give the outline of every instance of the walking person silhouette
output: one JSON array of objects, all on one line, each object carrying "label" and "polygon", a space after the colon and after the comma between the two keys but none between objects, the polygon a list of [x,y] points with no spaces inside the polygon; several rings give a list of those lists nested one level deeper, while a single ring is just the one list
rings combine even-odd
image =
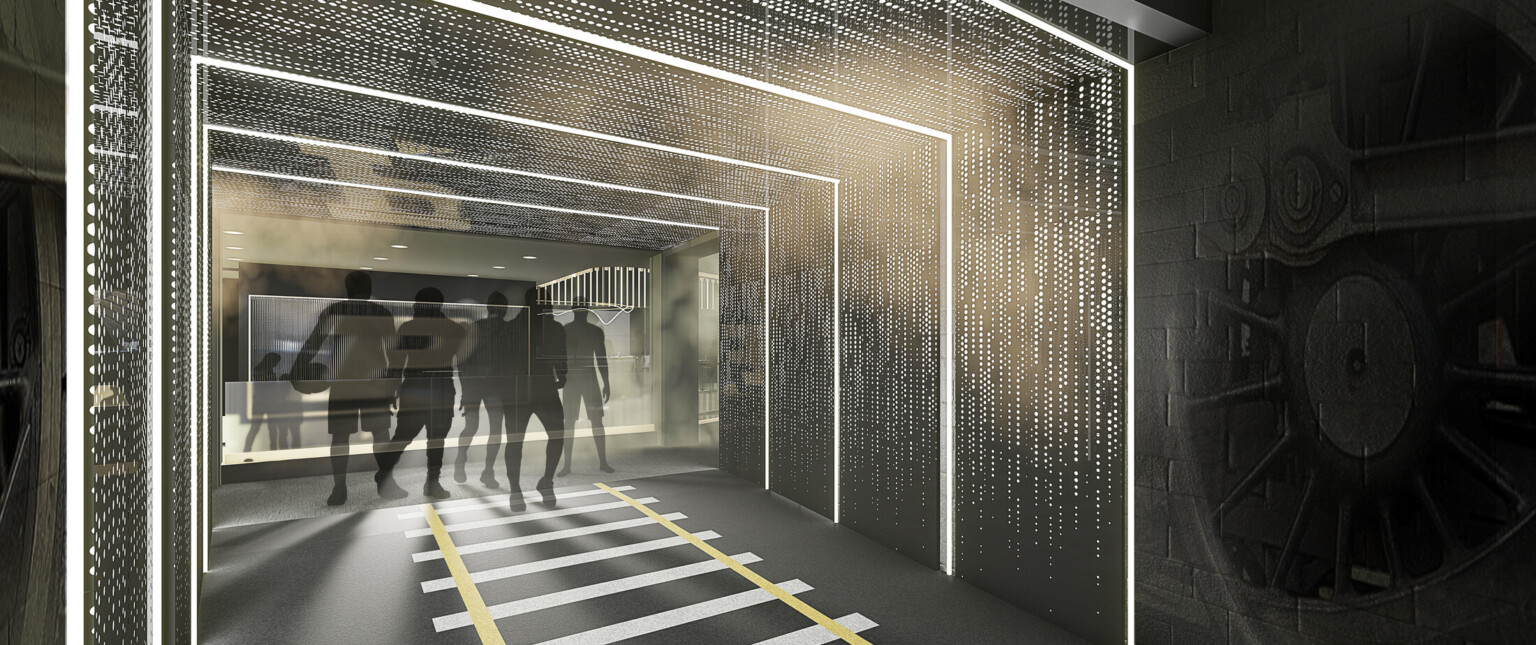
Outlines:
[{"label": "walking person silhouette", "polygon": [[610,397],[611,380],[609,374],[605,333],[602,328],[591,321],[591,303],[583,298],[573,310],[574,320],[565,326],[566,341],[570,356],[568,376],[563,393],[564,410],[568,416],[565,428],[570,428],[564,447],[564,464],[557,476],[566,476],[571,472],[575,434],[574,429],[583,402],[590,423],[601,472],[614,473],[606,458],[604,429],[602,423],[605,405]]},{"label": "walking person silhouette", "polygon": [[[326,502],[332,506],[344,504],[347,498],[346,476],[351,434],[361,431],[369,432],[373,438],[375,459],[381,466],[390,428],[389,404],[396,392],[397,381],[389,376],[389,348],[394,345],[396,329],[393,316],[386,308],[370,300],[372,287],[371,278],[360,270],[346,275],[345,284],[348,299],[325,307],[292,368],[294,388],[305,393],[316,393],[329,387],[328,430],[332,437],[331,458],[333,489]],[[330,369],[311,361],[330,342]]]},{"label": "walking person silhouette", "polygon": [[427,434],[428,471],[423,493],[429,498],[445,499],[451,496],[439,483],[445,440],[452,423],[455,395],[454,380],[456,361],[466,334],[464,327],[445,316],[442,310],[443,294],[438,289],[429,287],[417,292],[413,319],[401,325],[398,331],[398,344],[391,359],[391,373],[403,377],[397,396],[398,410],[396,428],[390,447],[381,460],[375,478],[380,496],[387,499],[402,499],[408,495],[393,479],[392,472],[407,446],[425,429]]},{"label": "walking person silhouette", "polygon": [[279,450],[279,438],[284,429],[283,420],[279,418],[279,406],[274,400],[281,395],[276,390],[270,389],[278,379],[276,368],[282,357],[274,352],[269,352],[252,369],[252,382],[249,387],[250,415],[250,425],[244,445],[244,452],[250,453],[261,428],[265,425],[268,433],[268,450]]},{"label": "walking person silhouette", "polygon": [[472,323],[467,344],[473,343],[459,369],[462,387],[461,404],[465,425],[459,436],[454,478],[462,484],[467,478],[465,470],[468,449],[480,426],[480,408],[484,405],[488,418],[485,464],[480,476],[481,482],[492,489],[500,486],[494,475],[494,464],[506,428],[507,400],[513,388],[513,380],[510,376],[512,360],[512,323],[505,318],[508,309],[506,296],[499,292],[492,292],[487,298],[487,313],[485,317]]},{"label": "walking person silhouette", "polygon": [[526,509],[520,486],[520,470],[524,436],[531,417],[536,415],[547,433],[545,469],[536,486],[546,504],[554,504],[553,479],[565,440],[564,417],[559,391],[565,384],[567,372],[566,345],[563,326],[549,318],[546,305],[539,303],[537,287],[526,290],[525,299],[528,308],[512,320],[512,366],[516,375],[511,394],[511,416],[509,420],[505,457],[511,495],[509,505],[514,512]]}]

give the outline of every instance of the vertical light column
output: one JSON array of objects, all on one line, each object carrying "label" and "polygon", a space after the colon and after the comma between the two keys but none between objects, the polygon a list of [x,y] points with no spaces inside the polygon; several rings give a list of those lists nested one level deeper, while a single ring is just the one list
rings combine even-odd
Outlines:
[{"label": "vertical light column", "polygon": [[955,575],[954,534],[955,489],[954,392],[954,302],[953,267],[955,259],[952,219],[952,183],[953,139],[947,132],[943,137],[943,176],[941,196],[941,246],[940,261],[941,269],[940,354],[940,409],[941,501],[942,507],[941,528],[942,566],[946,573]]},{"label": "vertical light column", "polygon": [[764,476],[764,489],[769,491],[771,478],[770,463],[770,420],[771,344],[771,318],[769,306],[770,278],[770,256],[771,236],[769,211],[765,209],[763,213],[764,260],[763,269],[763,306],[764,334],[763,389],[764,398],[763,420],[764,454],[763,458]]},{"label": "vertical light column", "polygon": [[[201,140],[198,133],[197,65],[189,65],[187,148],[188,154],[182,165],[187,181],[187,195],[190,200],[185,247],[193,254],[188,263],[192,275],[182,277],[195,292],[189,300],[192,306],[188,319],[192,326],[190,340],[183,345],[193,349],[191,373],[188,380],[189,402],[193,402],[189,430],[192,434],[187,443],[188,477],[194,485],[198,480],[197,472],[201,464],[198,451],[206,431],[207,402],[205,377],[207,356],[204,341],[207,312],[205,297],[205,267],[200,241],[207,228],[201,217],[201,194],[197,183],[201,173],[198,157]],[[200,581],[199,555],[202,544],[202,515],[199,511],[203,492],[202,487],[190,486],[187,500],[190,540],[187,565],[190,581],[189,623],[192,634],[197,634],[199,628],[198,605]]]},{"label": "vertical light column", "polygon": [[832,392],[833,404],[832,408],[833,436],[832,442],[833,456],[833,523],[840,523],[841,480],[841,423],[840,378],[841,374],[840,353],[840,261],[839,248],[841,219],[840,214],[840,180],[833,183],[833,285],[832,380]]},{"label": "vertical light column", "polygon": [[89,439],[85,413],[88,404],[85,318],[88,294],[86,290],[86,205],[90,198],[87,188],[86,165],[86,134],[90,116],[86,106],[87,64],[85,2],[65,2],[65,161],[66,165],[65,286],[65,374],[75,385],[65,390],[65,460],[62,477],[66,483],[65,562],[64,634],[66,643],[83,643],[85,638],[87,561],[85,556],[86,504],[92,477],[86,446]]},{"label": "vertical light column", "polygon": [[164,408],[166,404],[165,370],[166,336],[164,328],[164,311],[170,304],[166,298],[169,277],[165,270],[163,248],[168,241],[164,236],[164,222],[167,214],[163,183],[165,167],[170,159],[165,147],[164,112],[168,95],[164,74],[165,49],[169,46],[165,28],[164,2],[150,1],[149,29],[143,42],[149,61],[148,87],[152,88],[146,109],[150,138],[150,194],[145,215],[148,222],[148,297],[145,301],[150,310],[150,357],[147,400],[149,433],[147,457],[150,467],[145,470],[150,480],[148,541],[150,548],[148,567],[149,596],[147,601],[150,619],[147,625],[148,642],[156,642],[163,633],[164,545],[168,533],[165,529],[163,491],[168,465],[164,452]]},{"label": "vertical light column", "polygon": [[1127,633],[1129,641],[1135,642],[1135,505],[1134,501],[1135,475],[1135,349],[1134,345],[1135,257],[1135,147],[1135,75],[1133,66],[1126,66],[1126,208],[1125,327],[1126,362],[1125,423],[1126,430],[1125,455],[1126,464],[1125,493],[1127,521],[1126,534],[1126,573]]},{"label": "vertical light column", "polygon": [[[215,350],[219,343],[216,330],[222,329],[223,305],[221,274],[222,268],[214,262],[212,239],[212,225],[211,188],[208,163],[200,165],[201,172],[199,217],[204,226],[198,254],[203,263],[202,273],[206,288],[208,311],[204,317],[205,327],[202,341],[207,382],[201,395],[206,409],[201,439],[200,460],[204,481],[201,501],[202,537],[205,541],[202,551],[202,573],[211,570],[211,550],[206,543],[211,534],[211,498],[220,461],[222,449],[215,456],[209,449],[222,445],[210,435],[215,428],[222,430],[222,419],[212,401],[223,401],[221,362],[214,360]],[[201,129],[201,154],[208,155],[208,131]]]}]

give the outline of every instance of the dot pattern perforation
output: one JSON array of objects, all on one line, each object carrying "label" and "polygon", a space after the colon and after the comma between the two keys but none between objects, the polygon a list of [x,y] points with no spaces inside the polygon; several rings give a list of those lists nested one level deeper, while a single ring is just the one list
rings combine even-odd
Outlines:
[{"label": "dot pattern perforation", "polygon": [[[768,225],[769,303],[769,469],[773,490],[829,518],[833,513],[833,363],[833,272],[832,253],[834,205],[834,186],[827,182],[785,179],[774,182]],[[797,190],[793,183],[807,184]]]},{"label": "dot pattern perforation", "polygon": [[143,639],[149,619],[150,515],[151,454],[149,410],[161,404],[150,397],[150,310],[160,303],[151,302],[150,230],[150,163],[148,105],[147,7],[139,0],[101,0],[89,6],[92,78],[85,99],[91,104],[115,109],[91,111],[94,123],[86,141],[94,149],[86,176],[91,201],[87,205],[86,255],[88,296],[85,386],[96,401],[86,412],[87,464],[80,464],[93,478],[75,471],[74,482],[90,481],[86,566],[94,568],[90,587],[88,633],[98,642],[136,642]]},{"label": "dot pattern perforation", "polygon": [[213,189],[213,206],[219,212],[272,217],[303,217],[495,235],[663,251],[709,231],[701,229],[562,212],[463,201],[458,199],[393,193],[367,188],[346,187],[215,170],[209,174]]},{"label": "dot pattern perforation", "polygon": [[209,137],[212,163],[216,166],[270,173],[472,198],[615,214],[718,228],[724,211],[743,207],[621,189],[617,186],[596,186],[563,181],[556,178],[442,164],[431,161],[357,152],[318,144],[294,143],[213,130]]}]

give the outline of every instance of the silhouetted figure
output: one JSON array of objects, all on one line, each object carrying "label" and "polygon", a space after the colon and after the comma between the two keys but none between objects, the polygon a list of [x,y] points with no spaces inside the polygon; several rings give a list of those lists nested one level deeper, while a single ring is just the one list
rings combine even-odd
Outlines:
[{"label": "silhouetted figure", "polygon": [[473,347],[460,365],[460,383],[464,386],[460,404],[466,424],[460,435],[455,465],[455,480],[462,483],[466,480],[465,466],[469,447],[479,427],[481,405],[486,409],[489,423],[485,462],[479,479],[490,488],[499,487],[493,468],[506,426],[507,400],[513,388],[512,369],[512,323],[506,319],[507,298],[499,292],[492,292],[487,299],[487,316],[471,324],[470,337]]},{"label": "silhouetted figure", "polygon": [[279,393],[273,386],[278,379],[275,370],[281,359],[280,355],[274,352],[269,352],[253,367],[249,393],[250,411],[250,425],[245,442],[244,452],[251,452],[256,437],[264,424],[267,430],[268,450],[275,450],[279,448],[278,434],[281,422],[279,406],[275,400]]},{"label": "silhouetted figure", "polygon": [[413,319],[401,325],[398,331],[398,343],[391,360],[391,372],[403,377],[398,393],[398,412],[396,428],[389,450],[381,458],[379,472],[374,476],[380,496],[389,499],[403,498],[408,494],[393,481],[392,472],[407,447],[425,428],[428,440],[427,449],[428,471],[423,493],[430,498],[445,499],[451,496],[439,483],[445,440],[453,419],[455,362],[466,334],[464,327],[445,316],[442,310],[443,296],[440,290],[428,287],[417,293]]},{"label": "silhouetted figure", "polygon": [[[301,448],[300,435],[302,420],[302,408],[297,392],[289,388],[280,388],[281,394],[274,398],[274,403],[277,407],[276,412],[269,417],[269,423],[275,423],[277,430],[277,447],[281,450]],[[292,373],[285,373],[278,377],[280,381],[292,383]]]},{"label": "silhouetted figure", "polygon": [[[511,419],[509,423],[505,456],[511,493],[510,508],[517,512],[526,508],[520,489],[520,469],[524,436],[531,417],[536,414],[549,437],[546,448],[545,469],[535,488],[542,493],[545,504],[554,504],[553,479],[565,439],[564,417],[558,390],[565,385],[567,366],[564,327],[548,317],[546,307],[538,302],[537,288],[530,288],[524,296],[528,308],[512,321],[513,366],[519,376],[514,383]],[[527,343],[517,342],[526,337]]]},{"label": "silhouetted figure", "polygon": [[[346,478],[350,436],[359,430],[372,433],[376,460],[382,465],[384,446],[388,440],[391,420],[389,406],[396,392],[397,380],[389,377],[388,353],[395,341],[395,324],[393,316],[385,307],[371,301],[371,280],[366,273],[355,271],[347,275],[345,281],[348,299],[328,306],[323,312],[295,362],[293,386],[301,392],[317,392],[329,387],[328,430],[332,437],[331,460],[333,475],[333,490],[327,501],[332,506],[345,503],[347,496]],[[314,357],[327,343],[331,343],[329,375],[323,366],[312,364]]]},{"label": "silhouetted figure", "polygon": [[565,327],[566,342],[570,355],[568,378],[563,391],[563,407],[568,416],[566,424],[571,436],[565,441],[564,450],[565,462],[558,476],[569,475],[572,465],[575,423],[584,402],[599,460],[599,469],[606,473],[615,472],[606,459],[604,428],[602,424],[604,406],[610,397],[611,380],[609,374],[605,333],[601,327],[591,321],[590,303],[582,301],[573,312],[574,320]]}]

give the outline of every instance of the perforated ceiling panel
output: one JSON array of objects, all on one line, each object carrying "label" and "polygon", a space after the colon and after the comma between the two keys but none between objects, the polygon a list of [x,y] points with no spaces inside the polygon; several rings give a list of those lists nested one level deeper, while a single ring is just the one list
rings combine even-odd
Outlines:
[{"label": "perforated ceiling panel", "polygon": [[215,170],[211,174],[215,208],[221,212],[272,217],[305,217],[477,233],[632,248],[663,250],[706,233],[710,230],[536,209],[470,202],[447,197],[424,197],[419,195],[317,183]]},{"label": "perforated ceiling panel", "polygon": [[[926,563],[940,565],[1099,641],[1124,638],[1124,337],[1125,73],[1113,63],[1057,38],[990,0],[863,2],[565,2],[345,0],[322,4],[213,0],[205,77],[210,123],[381,151],[315,154],[320,142],[262,148],[238,137],[216,138],[229,167],[433,193],[391,200],[384,191],[268,177],[259,189],[325,215],[519,235],[595,235],[578,213],[468,212],[466,197],[639,213],[664,222],[646,232],[614,223],[612,242],[652,248],[670,243],[669,228],[688,223],[721,227],[721,464]],[[419,155],[673,194],[669,197],[472,170],[445,172],[385,152]],[[256,185],[252,175],[223,172],[217,182]],[[951,360],[956,388],[953,402],[945,393]]]}]

